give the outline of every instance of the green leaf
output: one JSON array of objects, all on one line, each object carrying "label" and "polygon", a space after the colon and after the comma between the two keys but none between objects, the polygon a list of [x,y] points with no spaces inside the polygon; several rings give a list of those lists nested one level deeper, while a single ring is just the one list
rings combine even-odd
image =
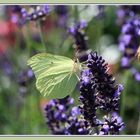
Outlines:
[{"label": "green leaf", "polygon": [[78,77],[76,74],[78,67],[77,63],[75,63],[72,59],[62,56],[54,55],[46,53],[40,53],[42,54],[38,54],[32,57],[28,60],[28,65],[30,65],[35,74],[36,80],[36,86],[40,93],[45,96],[49,99],[63,98],[68,95],[72,93],[78,81]]}]

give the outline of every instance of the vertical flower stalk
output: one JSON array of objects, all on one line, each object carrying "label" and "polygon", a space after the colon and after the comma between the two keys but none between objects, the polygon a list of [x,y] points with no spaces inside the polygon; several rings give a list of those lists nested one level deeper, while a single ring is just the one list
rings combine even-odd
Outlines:
[{"label": "vertical flower stalk", "polygon": [[97,19],[103,19],[106,15],[105,14],[105,10],[106,6],[102,5],[98,5],[97,8],[98,10]]},{"label": "vertical flower stalk", "polygon": [[139,45],[140,41],[139,43],[140,35],[140,18],[138,16],[134,16],[129,19],[127,19],[125,23],[122,27],[121,34],[119,40],[119,45],[120,51],[121,51],[123,56],[121,62],[121,66],[124,68],[130,69],[130,70],[137,81],[140,81],[139,74],[140,76],[140,74],[137,69],[133,66],[133,61],[136,55]]},{"label": "vertical flower stalk", "polygon": [[100,130],[99,135],[119,135],[119,133],[123,130],[124,126],[124,124],[121,117],[116,113],[113,113],[111,117],[105,116],[103,117],[104,121],[102,122]]},{"label": "vertical flower stalk", "polygon": [[76,106],[77,107],[73,107],[70,112],[67,122],[66,133],[64,134],[69,135],[85,135],[89,134],[89,126],[90,128],[89,124],[81,115],[79,108]]},{"label": "vertical flower stalk", "polygon": [[48,5],[43,5],[33,6],[33,5],[29,7],[27,11],[27,9],[23,7],[21,10],[22,20],[21,19],[21,24],[24,24],[28,21],[44,20],[47,18],[45,17],[49,15],[51,11],[51,7]]},{"label": "vertical flower stalk", "polygon": [[119,96],[123,88],[122,85],[119,85],[115,84],[115,80],[108,72],[108,65],[109,64],[105,63],[105,60],[95,52],[96,53],[90,53],[88,56],[88,62],[87,66],[91,72],[93,76],[92,77],[92,81],[94,82],[94,86],[98,96],[97,95],[96,101],[100,108],[106,111],[110,111],[109,112],[113,110],[114,111],[118,111],[118,104]]},{"label": "vertical flower stalk", "polygon": [[81,114],[85,117],[83,118],[88,121],[92,127],[96,126],[97,124],[96,120],[97,122],[96,114],[97,106],[95,102],[96,99],[95,86],[91,78],[92,78],[92,74],[90,70],[88,69],[87,69],[83,71],[81,76],[80,85],[80,95],[79,99],[82,103],[82,105],[80,107]]},{"label": "vertical flower stalk", "polygon": [[85,20],[81,20],[79,23],[74,26],[70,28],[69,29],[69,33],[73,36],[74,40],[74,47],[76,51],[77,58],[78,58],[80,62],[83,62],[87,60],[87,56],[89,52],[87,42],[88,38],[85,32],[85,28],[87,27],[87,22]]},{"label": "vertical flower stalk", "polygon": [[138,5],[128,5],[130,6],[126,5],[120,5],[122,6],[117,6],[117,14],[116,12],[117,16],[117,24],[119,25],[123,25],[126,21],[128,19],[131,17],[133,17],[139,13],[140,13],[140,6]]},{"label": "vertical flower stalk", "polygon": [[69,10],[69,6],[63,5],[59,5],[54,7],[56,8],[54,9],[58,17],[58,22],[57,22],[59,26],[63,28],[67,28],[68,22]]},{"label": "vertical flower stalk", "polygon": [[[122,121],[117,120],[117,117],[115,120],[115,115],[112,116],[112,118],[108,116],[110,115],[111,116],[113,112],[115,112],[119,111],[119,105],[120,95],[123,89],[123,87],[120,83],[119,85],[115,84],[115,81],[113,77],[108,72],[108,65],[102,57],[100,56],[95,52],[91,52],[88,56],[87,65],[87,69],[82,72],[80,86],[80,96],[79,100],[81,101],[82,105],[80,108],[83,115],[86,120],[90,123],[92,127],[96,128],[101,131],[97,133],[100,135],[101,134],[105,134],[105,135],[110,134],[118,134],[122,129],[124,125]],[[98,112],[99,110],[106,114],[108,117],[103,121],[98,118],[97,110]],[[106,123],[108,125],[105,131],[105,124]],[[118,131],[117,129],[116,127],[118,127]],[[109,131],[106,133],[104,132]]]},{"label": "vertical flower stalk", "polygon": [[30,69],[28,69],[24,71],[21,71],[21,73],[19,73],[18,79],[19,89],[20,95],[24,97],[26,95],[27,91],[27,87],[28,83],[32,81],[34,77],[33,71]]},{"label": "vertical flower stalk", "polygon": [[71,106],[74,102],[74,99],[69,97],[68,95],[67,97],[66,97],[62,99],[57,99],[51,100],[49,104],[47,104],[46,109],[45,107],[47,122],[48,126],[51,130],[52,134],[62,134],[64,135],[66,130],[65,125],[66,122],[68,118],[68,114],[67,113],[70,108],[70,104]]},{"label": "vertical flower stalk", "polygon": [[64,135],[82,135],[89,134],[88,126],[89,126],[86,120],[82,119],[81,115],[80,117],[80,112],[78,107],[71,107],[74,103],[74,99],[69,96],[66,97],[62,99],[59,99],[51,100],[49,104],[48,103],[45,109],[46,113],[46,117],[48,126],[51,130],[51,133],[57,135],[59,134]]}]

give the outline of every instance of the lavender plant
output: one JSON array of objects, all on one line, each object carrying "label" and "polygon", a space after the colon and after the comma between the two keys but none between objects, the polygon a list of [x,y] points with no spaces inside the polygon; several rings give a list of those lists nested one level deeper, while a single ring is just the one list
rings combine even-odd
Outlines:
[{"label": "lavender plant", "polygon": [[23,7],[21,10],[22,18],[22,22],[25,23],[27,21],[31,21],[29,20],[33,21],[41,19],[44,20],[48,14],[49,14],[51,10],[50,6],[46,5],[39,5],[41,6],[37,5],[39,6],[30,6],[28,10],[27,9]]},{"label": "lavender plant", "polygon": [[[45,109],[48,127],[51,129],[52,134],[61,134],[65,135],[80,134],[87,134],[94,135],[92,134],[103,135],[113,135],[120,134],[124,127],[124,123],[119,115],[119,104],[121,92],[123,91],[123,86],[120,84],[116,84],[115,80],[112,75],[108,73],[108,65],[102,57],[97,54],[97,52],[91,52],[88,48],[87,42],[88,38],[85,32],[85,28],[87,27],[87,23],[83,20],[77,24],[69,29],[69,33],[73,36],[74,41],[75,51],[77,59],[74,61],[68,58],[60,56],[48,54],[40,54],[32,57],[28,62],[28,63],[32,68],[34,72],[37,79],[36,85],[39,91],[49,98],[52,99]],[[74,89],[78,81],[80,78],[80,96],[79,98],[80,104],[79,108],[75,107],[71,109],[70,105],[74,104],[72,103],[73,99],[69,96]],[[101,113],[103,118],[99,118],[99,113]]]},{"label": "lavender plant", "polygon": [[[87,68],[86,69],[82,71],[80,83],[80,95],[79,99],[81,103],[80,107],[79,105],[79,110],[76,106],[71,110],[69,109],[69,105],[73,104],[73,99],[70,99],[69,95],[67,97],[63,99],[59,99],[51,100],[49,104],[46,107],[47,121],[48,125],[52,131],[53,134],[88,134],[106,135],[111,134],[113,135],[118,134],[123,130],[124,126],[124,124],[120,116],[116,113],[119,109],[119,103],[120,95],[123,89],[123,87],[124,86],[115,84],[115,80],[113,80],[111,75],[107,73],[107,65],[100,55],[99,57],[95,51],[95,53],[91,52],[88,56],[87,64]],[[104,112],[106,114],[103,118],[104,120],[98,118],[98,113],[96,112],[100,110]],[[90,131],[94,128],[94,132]],[[80,118],[77,116],[81,116]]]},{"label": "lavender plant", "polygon": [[[92,127],[104,126],[103,124],[97,116],[97,110],[100,110],[106,112],[107,115],[117,111],[119,110],[119,103],[120,95],[123,89],[123,87],[124,86],[115,84],[115,81],[112,76],[107,72],[108,70],[107,63],[106,65],[104,58],[103,60],[101,56],[98,56],[96,52],[91,52],[88,56],[87,65],[87,69],[82,72],[81,81],[80,91],[81,95],[79,98],[82,103],[81,112],[86,120],[88,120]],[[116,130],[116,133],[112,133],[113,134],[119,133],[120,132]],[[121,123],[121,128],[123,127],[123,123]],[[111,131],[111,129],[107,129],[109,130]],[[108,133],[104,133],[104,134],[108,134]],[[111,135],[111,132],[108,132],[110,133]],[[103,127],[101,130],[102,131]],[[98,133],[101,134],[103,133]]]},{"label": "lavender plant", "polygon": [[[140,23],[140,19],[138,15],[134,12],[133,11],[134,16],[132,18],[129,14],[129,18],[127,19],[126,20],[122,27],[121,32],[121,34],[119,40],[119,45],[120,51],[121,51],[123,56],[121,62],[122,67],[125,68],[130,69],[136,80],[139,81],[139,78],[137,78],[139,74],[137,73],[139,73],[137,69],[133,66],[133,60],[134,60],[137,53],[137,52],[139,45],[139,41],[140,33],[139,35],[140,29],[139,27]],[[130,9],[128,8],[130,11],[131,9],[130,7]]]},{"label": "lavender plant", "polygon": [[19,87],[19,92],[21,96],[25,96],[27,92],[27,86],[29,82],[33,81],[34,77],[33,71],[29,68],[29,69],[22,71],[19,73],[17,83],[18,81]]},{"label": "lavender plant", "polygon": [[69,96],[66,97],[62,99],[57,99],[51,100],[49,104],[47,105],[45,109],[46,113],[47,123],[53,135],[54,134],[72,135],[76,134],[78,135],[87,134],[89,133],[87,128],[88,126],[87,122],[83,119],[78,117],[80,113],[78,107],[74,107],[72,108],[73,103],[74,105],[74,99]]},{"label": "lavender plant", "polygon": [[103,5],[99,5],[97,6],[99,13],[98,11],[97,19],[101,19],[105,17],[106,16],[105,13],[105,8],[107,8]]},{"label": "lavender plant", "polygon": [[69,7],[65,5],[58,5],[60,6],[55,6],[54,8],[54,12],[55,10],[57,17],[58,15],[58,20],[57,18],[58,22],[58,25],[63,28],[67,28],[68,24],[68,21],[69,17],[68,19],[69,15]]},{"label": "lavender plant", "polygon": [[131,18],[129,17],[134,17],[136,15],[140,13],[140,6],[138,5],[128,5],[130,6],[126,5],[121,5],[117,7],[117,14],[116,12],[117,16],[117,21],[118,25],[123,25],[127,19]]},{"label": "lavender plant", "polygon": [[47,105],[45,109],[46,113],[47,123],[52,132],[52,134],[65,134],[66,129],[65,127],[65,123],[66,123],[68,118],[68,114],[67,113],[70,107],[70,105],[73,105],[74,101],[74,99],[73,99],[68,96],[66,97],[58,100],[58,99],[51,100],[49,104]]},{"label": "lavender plant", "polygon": [[79,23],[75,24],[76,25],[69,28],[69,33],[73,36],[74,42],[74,46],[78,60],[81,62],[83,62],[87,60],[87,54],[91,51],[89,51],[87,42],[88,38],[88,37],[85,32],[85,28],[87,27],[87,22],[85,20],[81,20]]}]

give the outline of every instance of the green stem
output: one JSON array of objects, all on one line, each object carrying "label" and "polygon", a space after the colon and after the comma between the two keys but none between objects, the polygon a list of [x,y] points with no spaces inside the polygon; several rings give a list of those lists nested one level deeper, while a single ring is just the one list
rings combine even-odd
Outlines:
[{"label": "green stem", "polygon": [[40,21],[38,21],[37,24],[39,30],[39,34],[41,39],[41,42],[45,49],[46,51],[46,44],[44,38],[43,32],[41,26]]},{"label": "green stem", "polygon": [[125,101],[126,96],[126,92],[124,92],[123,94],[122,92],[121,101],[121,109],[120,114],[123,119],[124,117],[125,107],[126,99]]},{"label": "green stem", "polygon": [[[124,117],[125,109],[126,99],[126,95],[127,91],[126,90],[122,93],[121,98],[121,105],[120,114],[123,119]],[[126,73],[125,77],[126,76],[125,82],[124,80],[124,82],[126,86],[129,79],[129,73]]]},{"label": "green stem", "polygon": [[75,22],[76,24],[78,20],[79,22],[79,17],[78,6],[75,6],[74,12],[75,18]]},{"label": "green stem", "polygon": [[136,135],[139,135],[140,133],[140,111],[139,113],[139,117],[138,124],[137,128]]},{"label": "green stem", "polygon": [[24,29],[21,29],[21,33],[24,38],[26,44],[26,48],[28,53],[29,58],[31,55],[32,43],[31,44],[32,38],[31,31],[29,26],[29,22],[26,27],[27,27],[27,32],[25,36],[24,37],[23,30]]},{"label": "green stem", "polygon": [[[108,117],[110,122],[111,122],[112,112],[108,112],[107,117]],[[111,131],[109,131],[109,135],[111,135]]]}]

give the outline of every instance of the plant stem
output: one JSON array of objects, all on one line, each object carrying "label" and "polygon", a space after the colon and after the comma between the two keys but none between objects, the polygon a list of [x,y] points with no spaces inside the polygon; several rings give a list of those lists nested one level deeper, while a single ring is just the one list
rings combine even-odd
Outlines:
[{"label": "plant stem", "polygon": [[79,17],[78,6],[75,6],[74,13],[75,18],[75,22],[76,24],[78,20],[79,22]]},{"label": "plant stem", "polygon": [[140,133],[140,111],[139,113],[139,117],[138,124],[137,128],[136,135],[139,135]]},{"label": "plant stem", "polygon": [[[111,120],[112,112],[108,112],[107,117],[108,117],[110,122],[111,122]],[[111,135],[111,131],[109,131],[109,135]]]},{"label": "plant stem", "polygon": [[[125,108],[126,100],[126,95],[127,91],[126,90],[122,93],[121,98],[121,105],[120,114],[123,119],[124,117]],[[129,84],[127,83],[129,79],[129,73],[126,73],[125,75],[126,77],[124,81],[125,85]]]},{"label": "plant stem", "polygon": [[125,105],[126,99],[125,101],[126,96],[126,92],[124,92],[121,97],[121,109],[120,114],[123,119],[124,117]]},{"label": "plant stem", "polygon": [[39,34],[40,36],[41,42],[45,49],[46,51],[46,44],[44,38],[43,32],[41,26],[40,21],[38,21],[37,24],[39,30]]}]

